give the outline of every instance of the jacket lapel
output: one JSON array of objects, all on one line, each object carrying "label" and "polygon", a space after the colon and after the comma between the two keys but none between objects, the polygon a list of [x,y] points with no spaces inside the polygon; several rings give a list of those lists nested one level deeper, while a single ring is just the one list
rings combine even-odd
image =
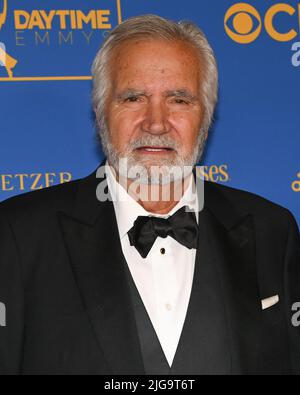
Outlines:
[{"label": "jacket lapel", "polygon": [[233,374],[256,374],[262,315],[260,300],[256,262],[255,230],[252,216],[245,210],[240,210],[227,199],[221,189],[216,185],[207,183],[205,190],[205,205],[211,213],[209,225],[212,245],[223,291],[230,343],[231,355],[231,370]]},{"label": "jacket lapel", "polygon": [[195,270],[190,301],[184,326],[176,355],[172,369],[172,374],[223,375],[228,375],[231,371],[230,344],[228,340],[227,318],[225,314],[223,293],[220,278],[218,271],[218,263],[215,258],[214,248],[210,226],[211,218],[211,214],[206,208],[199,214],[199,239],[195,265]]},{"label": "jacket lapel", "polygon": [[75,207],[70,212],[58,213],[67,249],[74,274],[82,299],[100,348],[114,374],[143,374],[144,372],[136,325],[131,304],[130,295],[125,275],[125,261],[122,252],[114,210],[113,203],[108,201],[100,204],[96,198],[96,185],[103,180],[96,180],[96,175],[94,174],[79,184]]}]

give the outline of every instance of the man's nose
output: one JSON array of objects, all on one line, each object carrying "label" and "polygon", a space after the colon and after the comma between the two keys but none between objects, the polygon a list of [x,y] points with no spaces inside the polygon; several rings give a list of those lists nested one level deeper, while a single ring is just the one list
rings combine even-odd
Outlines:
[{"label": "man's nose", "polygon": [[142,125],[143,131],[153,134],[159,135],[168,133],[170,130],[170,124],[168,120],[169,113],[167,108],[165,104],[161,102],[153,102],[148,104],[144,119]]}]

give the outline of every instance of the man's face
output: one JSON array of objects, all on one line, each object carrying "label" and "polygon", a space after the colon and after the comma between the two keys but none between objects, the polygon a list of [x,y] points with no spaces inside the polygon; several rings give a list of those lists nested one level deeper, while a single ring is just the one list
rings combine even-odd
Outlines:
[{"label": "man's face", "polygon": [[110,76],[112,84],[106,104],[106,121],[109,133],[110,144],[117,153],[118,158],[131,158],[131,163],[145,165],[148,169],[152,166],[172,166],[193,165],[199,150],[199,135],[204,115],[200,95],[200,86],[202,79],[199,54],[191,45],[181,42],[173,42],[143,39],[127,42],[114,52],[110,64]]}]

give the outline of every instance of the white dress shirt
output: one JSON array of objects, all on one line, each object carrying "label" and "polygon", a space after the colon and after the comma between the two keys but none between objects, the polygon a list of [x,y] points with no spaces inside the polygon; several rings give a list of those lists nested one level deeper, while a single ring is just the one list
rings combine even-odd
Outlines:
[{"label": "white dress shirt", "polygon": [[[169,365],[172,366],[184,324],[191,294],[195,267],[196,249],[188,249],[169,236],[165,239],[158,237],[147,257],[143,259],[135,247],[130,245],[128,234],[138,216],[154,216],[148,212],[128,194],[126,190],[118,183],[111,168],[106,163],[106,171],[108,187],[113,200],[123,253],[134,281],[159,340]],[[183,197],[168,215],[154,215],[158,217],[167,218],[184,206],[188,206],[196,212],[197,221],[199,220],[198,213],[198,197],[194,190],[194,179],[191,175],[191,180]]]}]

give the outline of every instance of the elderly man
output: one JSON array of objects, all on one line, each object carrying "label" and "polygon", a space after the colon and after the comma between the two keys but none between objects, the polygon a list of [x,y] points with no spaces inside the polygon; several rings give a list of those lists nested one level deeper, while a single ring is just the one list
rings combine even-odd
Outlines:
[{"label": "elderly man", "polygon": [[300,301],[300,239],[296,222],[288,211],[255,195],[208,182],[203,187],[194,168],[201,158],[217,99],[217,68],[213,52],[200,29],[189,23],[174,23],[156,16],[147,15],[128,20],[113,31],[98,53],[93,66],[93,104],[106,160],[98,171],[85,179],[12,199],[0,205],[0,301],[6,306],[6,326],[0,327],[0,374],[7,374],[253,374],[300,374],[300,334],[294,314],[296,303]]}]

